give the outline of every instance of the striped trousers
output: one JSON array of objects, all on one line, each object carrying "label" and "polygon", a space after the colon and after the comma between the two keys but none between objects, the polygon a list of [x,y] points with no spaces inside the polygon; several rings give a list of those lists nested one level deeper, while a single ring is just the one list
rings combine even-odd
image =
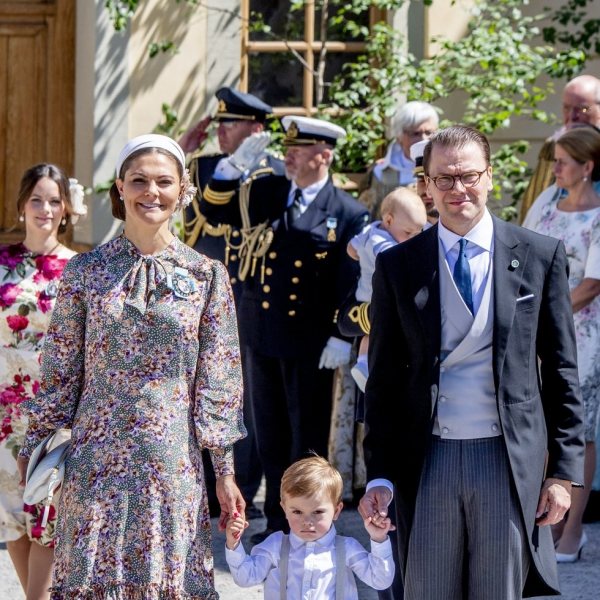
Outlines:
[{"label": "striped trousers", "polygon": [[424,466],[417,498],[415,516],[409,542],[405,578],[405,600],[517,600],[522,598],[523,585],[529,564],[529,552],[516,493],[512,480],[503,437],[462,440],[449,440],[433,436],[431,447]]}]

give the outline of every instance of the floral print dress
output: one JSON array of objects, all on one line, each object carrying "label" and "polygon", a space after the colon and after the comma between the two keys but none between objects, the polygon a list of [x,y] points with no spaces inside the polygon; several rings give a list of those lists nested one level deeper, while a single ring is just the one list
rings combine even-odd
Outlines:
[{"label": "floral print dress", "polygon": [[[560,195],[555,186],[551,186],[540,195],[528,213],[523,225],[540,233],[560,239],[565,244],[569,266],[569,285],[571,290],[580,284],[584,278],[600,279],[600,207],[577,212],[563,211],[558,208]],[[574,319],[577,347],[579,377],[585,412],[585,441],[595,442],[598,431],[600,404],[600,296],[596,296],[593,301],[573,315]]]},{"label": "floral print dress", "polygon": [[143,255],[123,236],[73,259],[66,268],[44,348],[41,387],[30,407],[30,422],[22,455],[27,456],[49,431],[62,426],[73,429],[60,501],[51,599],[142,600],[215,599],[209,516],[205,490],[201,448],[209,449],[217,476],[233,472],[232,444],[243,436],[241,367],[234,305],[226,269],[222,264],[202,256],[175,238],[165,250],[153,256]]},{"label": "floral print dress", "polygon": [[45,528],[41,528],[41,510],[36,506],[24,506],[23,501],[23,490],[19,485],[20,478],[16,467],[16,457],[24,441],[27,419],[21,403],[33,397],[39,387],[39,355],[57,293],[59,281],[65,266],[74,253],[63,246],[55,255],[33,255],[22,243],[0,247],[0,522],[0,541],[14,541],[27,533],[31,539],[44,546],[53,547],[56,518],[55,508],[51,506],[50,519]]}]

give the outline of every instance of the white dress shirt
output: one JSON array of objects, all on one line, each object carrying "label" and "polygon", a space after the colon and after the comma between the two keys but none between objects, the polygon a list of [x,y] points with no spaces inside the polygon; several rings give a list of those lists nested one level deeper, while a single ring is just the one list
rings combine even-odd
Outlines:
[{"label": "white dress shirt", "polygon": [[[468,233],[463,236],[467,241],[465,251],[469,265],[471,274],[472,295],[474,312],[477,313],[482,299],[490,267],[493,250],[493,222],[489,211],[485,209],[483,217]],[[460,236],[446,228],[440,220],[438,224],[438,235],[445,252],[445,257],[452,274],[458,258]]]},{"label": "white dress shirt", "polygon": [[[302,193],[302,197],[300,207],[300,214],[303,214],[326,184],[329,178],[329,174],[326,177],[306,187],[301,189]],[[288,198],[287,206],[290,207],[293,203],[295,192],[298,187],[296,183],[292,182]]]},{"label": "white dress shirt", "polygon": [[[335,545],[336,531],[333,525],[328,533],[315,542],[305,542],[291,532],[290,537],[290,552],[288,565],[287,592],[287,600],[321,600],[335,597],[336,570],[335,561]],[[264,582],[264,599],[269,600],[279,599],[280,595],[279,567],[281,546],[284,534],[276,531],[263,542],[253,547],[250,555],[246,554],[241,542],[235,550],[226,549],[226,559],[235,583],[242,587],[249,587]],[[392,584],[395,570],[389,538],[381,543],[371,542],[371,553],[367,552],[358,541],[349,537],[343,537],[345,546],[346,574],[344,598],[336,600],[358,600],[358,593],[353,573],[369,586],[381,590],[386,589]]]}]

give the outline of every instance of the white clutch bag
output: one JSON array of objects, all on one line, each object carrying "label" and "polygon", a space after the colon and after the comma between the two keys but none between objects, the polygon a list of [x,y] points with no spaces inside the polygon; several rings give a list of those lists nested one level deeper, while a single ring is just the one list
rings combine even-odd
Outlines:
[{"label": "white clutch bag", "polygon": [[70,443],[71,431],[63,429],[59,429],[50,434],[36,447],[31,456],[28,465],[26,477],[26,482],[23,499],[26,504],[32,505],[43,503],[44,509],[41,526],[45,527],[48,519],[49,509],[56,491],[63,481],[65,470],[65,462]]}]

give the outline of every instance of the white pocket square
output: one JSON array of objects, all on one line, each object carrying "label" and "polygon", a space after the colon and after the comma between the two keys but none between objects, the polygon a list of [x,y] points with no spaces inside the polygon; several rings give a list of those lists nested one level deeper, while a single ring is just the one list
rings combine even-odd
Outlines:
[{"label": "white pocket square", "polygon": [[516,303],[527,300],[534,298],[535,295],[533,294],[530,294],[523,296],[516,299]]}]

